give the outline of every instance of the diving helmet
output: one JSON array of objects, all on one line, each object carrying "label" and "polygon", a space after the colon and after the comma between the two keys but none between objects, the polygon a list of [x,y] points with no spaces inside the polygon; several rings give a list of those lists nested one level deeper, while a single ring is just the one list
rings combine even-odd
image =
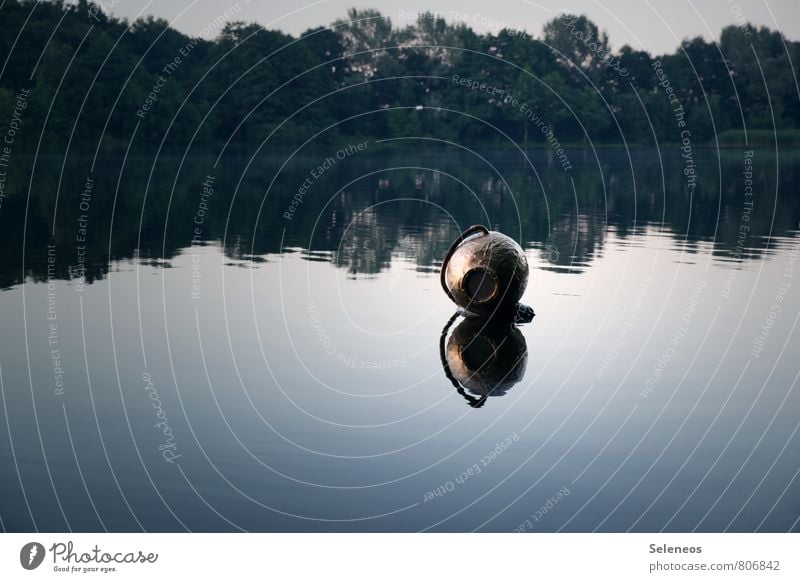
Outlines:
[{"label": "diving helmet", "polygon": [[483,318],[514,320],[520,309],[533,311],[529,308],[518,304],[526,288],[529,271],[527,260],[521,247],[511,238],[499,232],[491,231],[481,225],[474,225],[465,230],[453,243],[442,264],[440,275],[441,285],[449,297],[469,314]]}]

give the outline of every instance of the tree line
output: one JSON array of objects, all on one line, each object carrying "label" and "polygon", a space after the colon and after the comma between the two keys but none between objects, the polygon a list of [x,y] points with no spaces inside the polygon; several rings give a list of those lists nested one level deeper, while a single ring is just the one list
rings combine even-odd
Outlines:
[{"label": "tree line", "polygon": [[[656,55],[627,46],[612,51],[607,35],[585,16],[564,14],[551,19],[537,38],[520,28],[480,34],[463,23],[452,23],[430,13],[419,14],[416,21],[396,26],[378,11],[353,9],[329,26],[310,29],[297,37],[251,23],[222,23],[212,41],[190,37],[170,27],[166,21],[148,16],[131,22],[108,15],[98,4],[7,0],[0,10],[0,128],[4,131],[16,115],[16,147],[61,152],[70,144],[100,148],[212,147],[283,148],[312,141],[419,136],[464,142],[513,143],[529,146],[560,144],[676,144],[687,131],[694,145],[800,145],[800,95],[794,63],[800,63],[800,42],[788,40],[779,32],[744,24],[723,28],[717,43],[698,38],[684,40],[672,54]],[[681,109],[685,128],[676,125],[675,108]]]}]

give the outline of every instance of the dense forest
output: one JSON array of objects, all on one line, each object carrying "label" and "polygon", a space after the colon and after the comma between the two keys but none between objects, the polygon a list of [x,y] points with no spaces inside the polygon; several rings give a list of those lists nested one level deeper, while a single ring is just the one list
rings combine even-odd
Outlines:
[{"label": "dense forest", "polygon": [[585,17],[565,14],[552,19],[537,38],[522,29],[482,34],[426,13],[398,25],[374,10],[351,10],[343,20],[304,32],[299,38],[251,23],[225,22],[210,14],[207,30],[212,41],[186,36],[151,16],[131,22],[112,17],[96,4],[7,0],[0,9],[0,126],[15,134],[15,147],[60,152],[77,143],[94,148],[215,147],[219,144],[274,147],[355,137],[431,136],[464,142],[542,144],[675,144],[690,135],[694,145],[763,145],[800,143],[800,94],[793,65],[800,62],[800,43],[787,40],[778,32],[746,25],[725,27],[715,44],[701,38],[685,39],[672,55],[655,55],[626,46],[612,52],[607,36]]}]

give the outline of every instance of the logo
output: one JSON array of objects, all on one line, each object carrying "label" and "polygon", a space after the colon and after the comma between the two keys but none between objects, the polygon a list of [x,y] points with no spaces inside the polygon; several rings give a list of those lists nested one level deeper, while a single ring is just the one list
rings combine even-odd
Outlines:
[{"label": "logo", "polygon": [[45,549],[42,544],[35,542],[29,542],[23,546],[20,552],[20,562],[23,568],[27,570],[33,570],[40,566],[45,557]]}]

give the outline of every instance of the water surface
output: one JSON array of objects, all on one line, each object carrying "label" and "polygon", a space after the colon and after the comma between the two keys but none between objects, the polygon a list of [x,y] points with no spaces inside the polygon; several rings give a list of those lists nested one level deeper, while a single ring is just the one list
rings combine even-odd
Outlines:
[{"label": "water surface", "polygon": [[[106,154],[20,161],[0,212],[0,299],[2,383],[0,517],[4,530],[147,531],[513,531],[797,531],[800,514],[797,359],[800,154],[790,151],[697,150],[695,186],[687,178],[684,159],[674,150],[569,150],[570,170],[549,150],[469,148],[431,141],[366,141],[363,148],[347,143],[295,152],[262,151],[256,158],[196,153],[148,157]],[[438,266],[455,235],[474,222],[501,230],[521,242],[532,270],[524,302],[534,306],[537,317],[517,330],[484,330],[465,324],[438,285]],[[449,348],[489,362],[484,377],[461,382],[442,364]],[[488,395],[480,390],[497,377],[505,381]]]}]

